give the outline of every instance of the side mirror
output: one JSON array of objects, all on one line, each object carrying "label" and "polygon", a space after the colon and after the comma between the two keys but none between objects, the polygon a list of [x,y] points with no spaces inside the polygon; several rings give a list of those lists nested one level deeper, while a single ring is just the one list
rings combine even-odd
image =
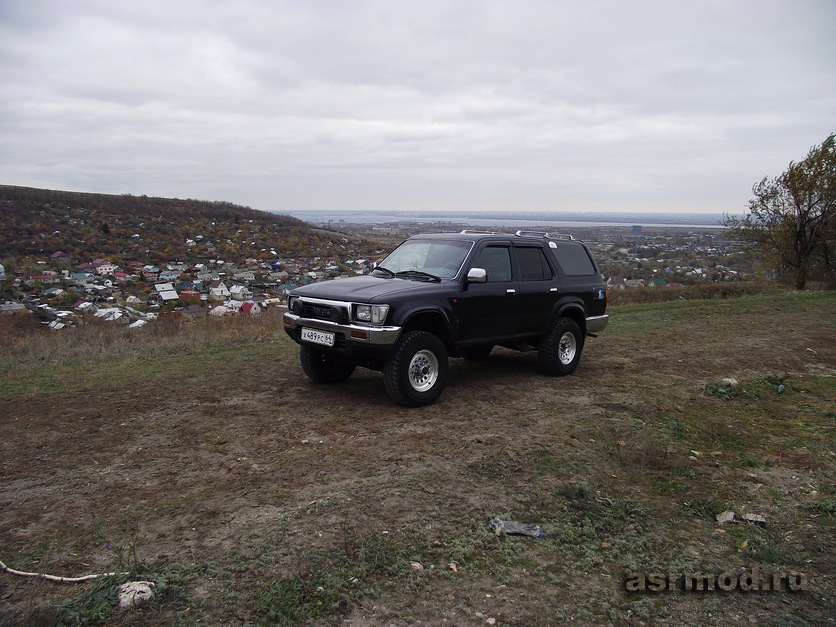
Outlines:
[{"label": "side mirror", "polygon": [[468,283],[487,283],[487,271],[482,268],[476,268],[474,267],[469,270],[466,278]]}]

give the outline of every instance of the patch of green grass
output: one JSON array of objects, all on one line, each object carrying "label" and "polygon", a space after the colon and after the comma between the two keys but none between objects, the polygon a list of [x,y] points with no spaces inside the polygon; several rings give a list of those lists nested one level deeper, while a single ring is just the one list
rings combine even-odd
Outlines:
[{"label": "patch of green grass", "polygon": [[730,399],[734,397],[734,394],[737,384],[729,381],[722,381],[708,384],[703,388],[703,392],[707,395]]},{"label": "patch of green grass", "polygon": [[836,515],[836,499],[819,498],[810,505],[810,509],[815,513],[831,515]]},{"label": "patch of green grass", "polygon": [[762,465],[760,461],[754,458],[747,455],[742,455],[739,459],[740,466],[746,468],[758,468]]},{"label": "patch of green grass", "polygon": [[297,576],[292,578],[279,580],[256,592],[258,600],[257,613],[263,616],[276,625],[291,625],[296,624],[300,621],[303,609],[303,583]]},{"label": "patch of green grass", "polygon": [[256,590],[257,613],[275,624],[288,625],[321,620],[331,620],[347,614],[362,597],[375,594],[394,580],[401,582],[413,575],[406,558],[405,546],[375,538],[367,538],[356,543],[349,539],[347,546],[336,551],[312,550],[304,556],[304,562],[310,565],[302,572],[278,579]]},{"label": "patch of green grass", "polygon": [[688,428],[683,422],[678,419],[671,419],[666,425],[668,429],[672,432],[673,437],[678,440],[682,440],[687,436],[688,432]]},{"label": "patch of green grass", "polygon": [[80,625],[103,624],[111,617],[118,606],[118,587],[130,580],[126,574],[112,577],[104,577],[96,579],[92,585],[79,595],[65,601],[59,608],[57,625]]},{"label": "patch of green grass", "polygon": [[594,491],[586,485],[580,484],[572,484],[567,486],[566,493],[569,498],[583,500],[591,500],[594,496]]},{"label": "patch of green grass", "polygon": [[761,535],[753,535],[748,541],[748,545],[744,550],[745,553],[755,560],[772,564],[782,564],[787,562],[787,559],[781,551],[778,543]]},{"label": "patch of green grass", "polygon": [[713,523],[716,519],[716,515],[721,513],[729,509],[726,505],[715,500],[700,499],[685,505],[686,511],[690,514],[707,520]]},{"label": "patch of green grass", "polygon": [[151,582],[154,598],[148,606],[135,609],[131,612],[139,613],[159,611],[165,609],[185,609],[189,600],[185,591],[185,584],[192,575],[173,571],[164,573],[147,573],[137,574],[132,577],[128,575],[118,575],[96,578],[79,594],[65,601],[56,608],[55,625],[101,625],[110,623],[118,609],[118,590],[121,585],[135,579]]}]

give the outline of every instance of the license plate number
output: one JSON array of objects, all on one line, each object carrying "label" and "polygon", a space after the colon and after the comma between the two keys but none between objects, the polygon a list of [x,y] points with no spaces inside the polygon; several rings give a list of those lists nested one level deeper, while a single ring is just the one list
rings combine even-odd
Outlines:
[{"label": "license plate number", "polygon": [[334,346],[335,337],[334,333],[320,331],[307,328],[303,328],[301,332],[301,340],[330,347]]}]

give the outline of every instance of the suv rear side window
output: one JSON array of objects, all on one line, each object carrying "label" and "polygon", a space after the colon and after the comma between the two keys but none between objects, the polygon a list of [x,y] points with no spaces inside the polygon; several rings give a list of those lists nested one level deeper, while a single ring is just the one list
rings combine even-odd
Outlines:
[{"label": "suv rear side window", "polygon": [[558,243],[550,242],[550,246],[556,260],[562,271],[569,276],[583,276],[597,274],[594,265],[585,247],[581,244],[577,242],[566,242],[562,241]]},{"label": "suv rear side window", "polygon": [[523,281],[533,281],[548,280],[552,278],[552,271],[545,257],[543,250],[538,247],[515,247],[515,255],[520,272],[520,279]]}]

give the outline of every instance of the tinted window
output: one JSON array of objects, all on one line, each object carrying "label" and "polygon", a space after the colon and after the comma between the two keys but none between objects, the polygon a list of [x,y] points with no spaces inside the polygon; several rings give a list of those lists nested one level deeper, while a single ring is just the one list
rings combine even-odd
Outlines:
[{"label": "tinted window", "polygon": [[520,278],[524,281],[534,281],[551,279],[552,272],[545,257],[542,249],[538,247],[516,247],[515,254],[520,272]]},{"label": "tinted window", "polygon": [[592,261],[586,249],[582,244],[575,242],[561,242],[556,243],[551,241],[552,251],[557,262],[564,273],[571,276],[588,275],[597,274]]},{"label": "tinted window", "polygon": [[487,272],[487,280],[490,282],[505,281],[510,281],[512,277],[509,249],[507,247],[489,246],[483,249],[474,263],[473,267],[484,268]]}]

